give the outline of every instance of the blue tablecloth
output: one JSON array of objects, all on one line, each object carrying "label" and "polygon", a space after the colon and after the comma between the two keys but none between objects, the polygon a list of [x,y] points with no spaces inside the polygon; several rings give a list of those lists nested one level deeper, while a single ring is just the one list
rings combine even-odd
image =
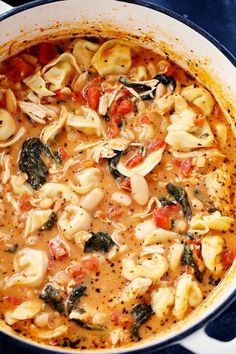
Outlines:
[{"label": "blue tablecloth", "polygon": [[[148,3],[157,4],[173,11],[188,18],[190,20],[194,22],[214,36],[217,39],[236,57],[236,22],[235,18],[236,10],[236,0],[167,0],[149,0]],[[236,301],[218,317],[207,326],[207,332],[209,335],[222,341],[227,341],[233,339],[236,335]],[[14,342],[6,336],[0,335],[0,354],[16,354],[39,353],[36,349],[23,348],[20,344]],[[152,354],[189,354],[189,351],[178,345],[175,345],[168,348],[156,352],[152,351]],[[4,0],[14,6],[27,2],[28,1],[12,0]],[[207,347],[205,353],[207,354]],[[220,354],[216,352],[215,354]]]}]

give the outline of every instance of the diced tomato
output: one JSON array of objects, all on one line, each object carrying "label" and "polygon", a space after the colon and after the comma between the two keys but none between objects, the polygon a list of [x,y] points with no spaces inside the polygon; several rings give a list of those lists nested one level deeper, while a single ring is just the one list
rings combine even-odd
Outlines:
[{"label": "diced tomato", "polygon": [[61,258],[68,255],[69,252],[68,247],[63,239],[59,234],[58,236],[57,236],[49,241],[49,245],[50,251],[52,255],[53,256],[57,259]]},{"label": "diced tomato", "polygon": [[123,213],[123,210],[118,206],[113,206],[109,209],[108,214],[108,218],[111,219],[115,219],[115,220],[119,218]]},{"label": "diced tomato", "polygon": [[84,279],[87,274],[87,270],[85,268],[84,269],[80,263],[73,265],[69,267],[68,266],[67,272],[70,278],[74,280],[78,283],[81,283]]},{"label": "diced tomato", "polygon": [[105,92],[108,93],[112,93],[117,89],[114,87],[109,88],[105,89]]},{"label": "diced tomato", "polygon": [[215,104],[213,110],[212,114],[217,118],[219,117],[220,113],[220,109],[218,104]]},{"label": "diced tomato", "polygon": [[62,161],[64,161],[68,159],[69,155],[64,147],[59,147],[57,151],[58,151],[59,156]]},{"label": "diced tomato", "polygon": [[156,226],[167,230],[170,230],[172,225],[170,215],[169,217],[169,212],[168,212],[163,208],[155,208],[153,212],[153,215]]},{"label": "diced tomato", "polygon": [[126,190],[131,191],[131,189],[130,178],[126,177],[120,184],[120,186],[121,188]]},{"label": "diced tomato", "polygon": [[195,261],[199,269],[203,269],[204,268],[204,264],[202,259],[201,250],[200,240],[195,240],[187,239],[186,242],[190,247],[190,248],[192,251],[194,258]]},{"label": "diced tomato", "polygon": [[57,55],[58,54],[57,49],[55,45],[51,43],[43,43],[39,45],[39,52],[38,57],[39,63],[43,65],[47,64],[54,59]]},{"label": "diced tomato", "polygon": [[193,168],[193,166],[192,159],[190,158],[186,158],[188,159],[183,160],[180,167],[179,172],[180,176],[187,177],[191,172]]},{"label": "diced tomato", "polygon": [[191,247],[191,249],[198,247],[200,247],[200,242],[201,241],[197,240],[186,239],[186,243]]},{"label": "diced tomato", "polygon": [[140,123],[143,124],[149,124],[150,122],[150,121],[147,115],[144,115],[140,117]]},{"label": "diced tomato", "polygon": [[91,257],[87,257],[81,261],[81,263],[82,267],[88,271],[93,272],[98,272],[99,270],[100,264],[98,258],[99,257],[93,256],[89,256]]},{"label": "diced tomato", "polygon": [[111,321],[115,323],[117,325],[118,325],[120,321],[120,317],[122,316],[122,313],[118,311],[113,310],[111,313]]},{"label": "diced tomato", "polygon": [[166,75],[170,76],[174,76],[173,75],[175,72],[175,70],[173,66],[171,65],[169,65],[166,72]]},{"label": "diced tomato", "polygon": [[101,79],[99,77],[94,79],[93,79],[88,86],[87,92],[86,95],[88,103],[91,109],[96,110],[97,110],[101,93],[100,83]]},{"label": "diced tomato", "polygon": [[122,116],[132,111],[134,107],[134,106],[133,102],[127,99],[124,99],[119,102],[118,103],[117,109],[117,113],[122,115]]},{"label": "diced tomato", "polygon": [[178,159],[173,159],[173,163],[176,167],[180,168],[182,163],[182,160]]},{"label": "diced tomato", "polygon": [[10,81],[15,82],[17,82],[32,74],[34,70],[34,69],[29,63],[25,62],[22,58],[16,57],[11,60],[10,65],[11,69],[7,72],[6,71],[6,75]]},{"label": "diced tomato", "polygon": [[229,268],[232,264],[235,258],[235,253],[234,255],[233,251],[226,251],[228,252],[224,252],[222,255],[222,262],[226,268]]},{"label": "diced tomato", "polygon": [[56,99],[61,100],[63,100],[65,98],[65,94],[61,92],[60,88],[59,90],[57,90],[54,92],[55,94]]},{"label": "diced tomato", "polygon": [[172,204],[174,205],[167,205],[164,207],[163,208],[169,216],[177,216],[177,215],[179,212],[181,208],[180,209],[180,205],[176,204]]},{"label": "diced tomato", "polygon": [[132,168],[140,164],[143,160],[144,159],[142,155],[137,153],[138,154],[136,154],[129,159],[128,160],[125,164],[126,167],[128,168]]},{"label": "diced tomato", "polygon": [[118,107],[117,101],[113,101],[109,109],[109,115],[112,116],[116,114],[117,112],[117,105]]},{"label": "diced tomato", "polygon": [[5,108],[6,106],[6,102],[5,97],[1,99],[0,100],[0,108]]},{"label": "diced tomato", "polygon": [[155,139],[151,140],[151,141],[148,146],[148,151],[151,152],[155,151],[163,147],[164,147],[165,143],[164,140],[160,139]]},{"label": "diced tomato", "polygon": [[202,115],[200,114],[196,119],[195,124],[196,126],[201,127],[202,127],[206,120],[206,118]]},{"label": "diced tomato", "polygon": [[108,134],[109,138],[114,138],[118,136],[120,132],[120,130],[118,126],[117,117],[115,116],[116,117],[112,117],[108,123]]},{"label": "diced tomato", "polygon": [[126,96],[130,96],[131,94],[131,93],[127,88],[123,86],[122,90],[121,90]]},{"label": "diced tomato", "polygon": [[15,296],[4,296],[4,297],[0,299],[4,302],[6,302],[12,305],[20,305],[23,301],[23,300]]},{"label": "diced tomato", "polygon": [[73,101],[79,103],[81,106],[81,104],[85,104],[86,102],[86,100],[82,93],[78,91],[74,92],[72,92],[71,97]]},{"label": "diced tomato", "polygon": [[21,196],[19,202],[20,207],[21,211],[28,211],[32,209],[33,207],[31,203],[30,204],[30,200],[28,196],[29,195],[24,194],[22,195]]}]

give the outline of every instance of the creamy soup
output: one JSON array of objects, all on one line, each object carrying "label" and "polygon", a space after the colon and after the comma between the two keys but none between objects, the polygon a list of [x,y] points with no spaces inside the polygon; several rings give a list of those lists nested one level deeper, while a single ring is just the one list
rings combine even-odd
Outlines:
[{"label": "creamy soup", "polygon": [[17,334],[48,345],[84,349],[106,348],[130,345],[140,340],[155,337],[189,315],[216,287],[233,261],[236,247],[234,232],[235,139],[223,114],[212,94],[181,68],[155,53],[124,40],[97,38],[80,38],[37,44],[0,64],[0,171],[1,175],[0,198],[0,316]]}]

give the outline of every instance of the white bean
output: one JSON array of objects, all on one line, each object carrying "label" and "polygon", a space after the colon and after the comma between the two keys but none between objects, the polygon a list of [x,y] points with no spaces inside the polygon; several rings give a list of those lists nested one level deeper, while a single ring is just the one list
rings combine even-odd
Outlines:
[{"label": "white bean", "polygon": [[131,189],[131,193],[133,198],[138,204],[143,206],[144,205],[148,202],[149,196],[149,188],[147,183],[144,177],[140,175],[132,175],[130,179]]},{"label": "white bean", "polygon": [[8,111],[4,109],[0,109],[0,142],[5,141],[10,138],[10,136],[14,134],[16,130],[16,125],[14,120],[12,116]]},{"label": "white bean", "polygon": [[48,327],[48,328],[52,329],[54,328],[53,323],[54,325],[54,317],[52,313],[44,312],[40,312],[35,316],[34,321],[35,325],[40,328]]},{"label": "white bean", "polygon": [[17,103],[16,98],[12,90],[11,89],[7,89],[6,92],[6,106],[9,113],[14,114],[16,113],[17,107]]},{"label": "white bean", "polygon": [[130,206],[132,202],[130,197],[126,194],[121,192],[116,192],[112,194],[111,199],[112,202],[116,202],[116,203],[126,206]]},{"label": "white bean", "polygon": [[81,199],[81,206],[85,209],[89,211],[91,211],[95,209],[101,202],[104,198],[105,195],[102,189],[98,188],[94,188]]},{"label": "white bean", "polygon": [[179,219],[176,219],[174,222],[174,231],[178,233],[183,233],[185,232],[187,227],[187,223],[183,220]]}]

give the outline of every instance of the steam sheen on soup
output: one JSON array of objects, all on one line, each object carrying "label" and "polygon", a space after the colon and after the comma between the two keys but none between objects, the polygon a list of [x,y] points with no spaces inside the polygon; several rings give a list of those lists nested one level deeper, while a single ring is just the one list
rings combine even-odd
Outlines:
[{"label": "steam sheen on soup", "polygon": [[210,92],[179,67],[155,53],[130,42],[118,39],[90,38],[80,38],[37,44],[0,64],[0,172],[1,176],[0,197],[0,316],[18,334],[49,345],[85,349],[117,347],[156,336],[183,319],[201,303],[220,281],[233,261],[235,249],[234,230],[235,140],[221,109]]}]

